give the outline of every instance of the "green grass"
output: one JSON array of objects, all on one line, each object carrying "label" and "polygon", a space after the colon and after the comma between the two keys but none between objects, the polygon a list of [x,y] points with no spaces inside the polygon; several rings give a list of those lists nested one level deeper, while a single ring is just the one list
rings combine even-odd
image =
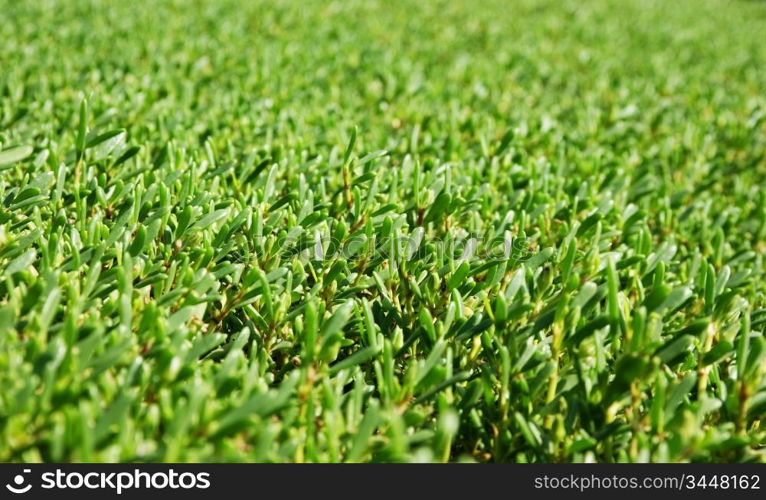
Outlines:
[{"label": "green grass", "polygon": [[766,3],[751,1],[460,1],[234,2],[0,1],[0,461],[766,461],[766,44]]}]

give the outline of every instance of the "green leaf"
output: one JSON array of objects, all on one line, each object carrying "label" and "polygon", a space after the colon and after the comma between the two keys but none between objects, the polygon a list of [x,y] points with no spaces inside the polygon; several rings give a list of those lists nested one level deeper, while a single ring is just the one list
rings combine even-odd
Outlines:
[{"label": "green leaf", "polygon": [[452,199],[451,195],[442,191],[436,198],[426,214],[424,218],[424,222],[438,222],[448,209],[451,203]]},{"label": "green leaf", "polygon": [[658,349],[655,354],[663,363],[670,364],[682,356],[689,352],[694,345],[696,339],[691,335],[683,335],[670,340]]},{"label": "green leaf", "polygon": [[709,350],[703,357],[703,364],[707,366],[716,363],[725,358],[733,354],[734,350],[734,346],[728,341],[724,339],[720,341]]},{"label": "green leaf", "polygon": [[17,257],[8,264],[5,269],[5,273],[8,275],[12,275],[16,273],[20,272],[28,268],[36,260],[37,254],[34,249],[30,249],[21,255]]},{"label": "green leaf", "polygon": [[32,154],[33,150],[32,146],[17,146],[19,147],[10,148],[0,151],[0,171],[5,167],[10,166],[23,160]]}]

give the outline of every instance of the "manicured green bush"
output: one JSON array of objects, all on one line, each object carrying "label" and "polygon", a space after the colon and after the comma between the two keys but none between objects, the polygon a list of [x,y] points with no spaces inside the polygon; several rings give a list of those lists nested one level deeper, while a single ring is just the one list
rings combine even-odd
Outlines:
[{"label": "manicured green bush", "polygon": [[766,442],[766,318],[764,251],[766,242],[766,4],[746,1],[384,1],[304,2],[215,0],[154,2],[0,0],[0,461],[763,461]]}]

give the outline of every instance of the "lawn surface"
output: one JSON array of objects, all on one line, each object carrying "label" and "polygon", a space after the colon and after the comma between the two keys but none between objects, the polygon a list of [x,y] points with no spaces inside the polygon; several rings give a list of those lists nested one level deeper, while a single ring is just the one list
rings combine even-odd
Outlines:
[{"label": "lawn surface", "polygon": [[0,1],[0,461],[766,461],[766,160],[766,4],[758,1],[325,1]]}]

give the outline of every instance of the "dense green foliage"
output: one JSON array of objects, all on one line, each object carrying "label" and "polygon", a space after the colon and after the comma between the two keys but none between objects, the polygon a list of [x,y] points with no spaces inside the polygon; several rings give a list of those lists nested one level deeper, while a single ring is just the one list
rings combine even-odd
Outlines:
[{"label": "dense green foliage", "polygon": [[189,1],[1,1],[0,10],[0,461],[763,461],[766,442],[766,263],[766,43],[766,4],[746,1],[411,1],[289,2]]}]

